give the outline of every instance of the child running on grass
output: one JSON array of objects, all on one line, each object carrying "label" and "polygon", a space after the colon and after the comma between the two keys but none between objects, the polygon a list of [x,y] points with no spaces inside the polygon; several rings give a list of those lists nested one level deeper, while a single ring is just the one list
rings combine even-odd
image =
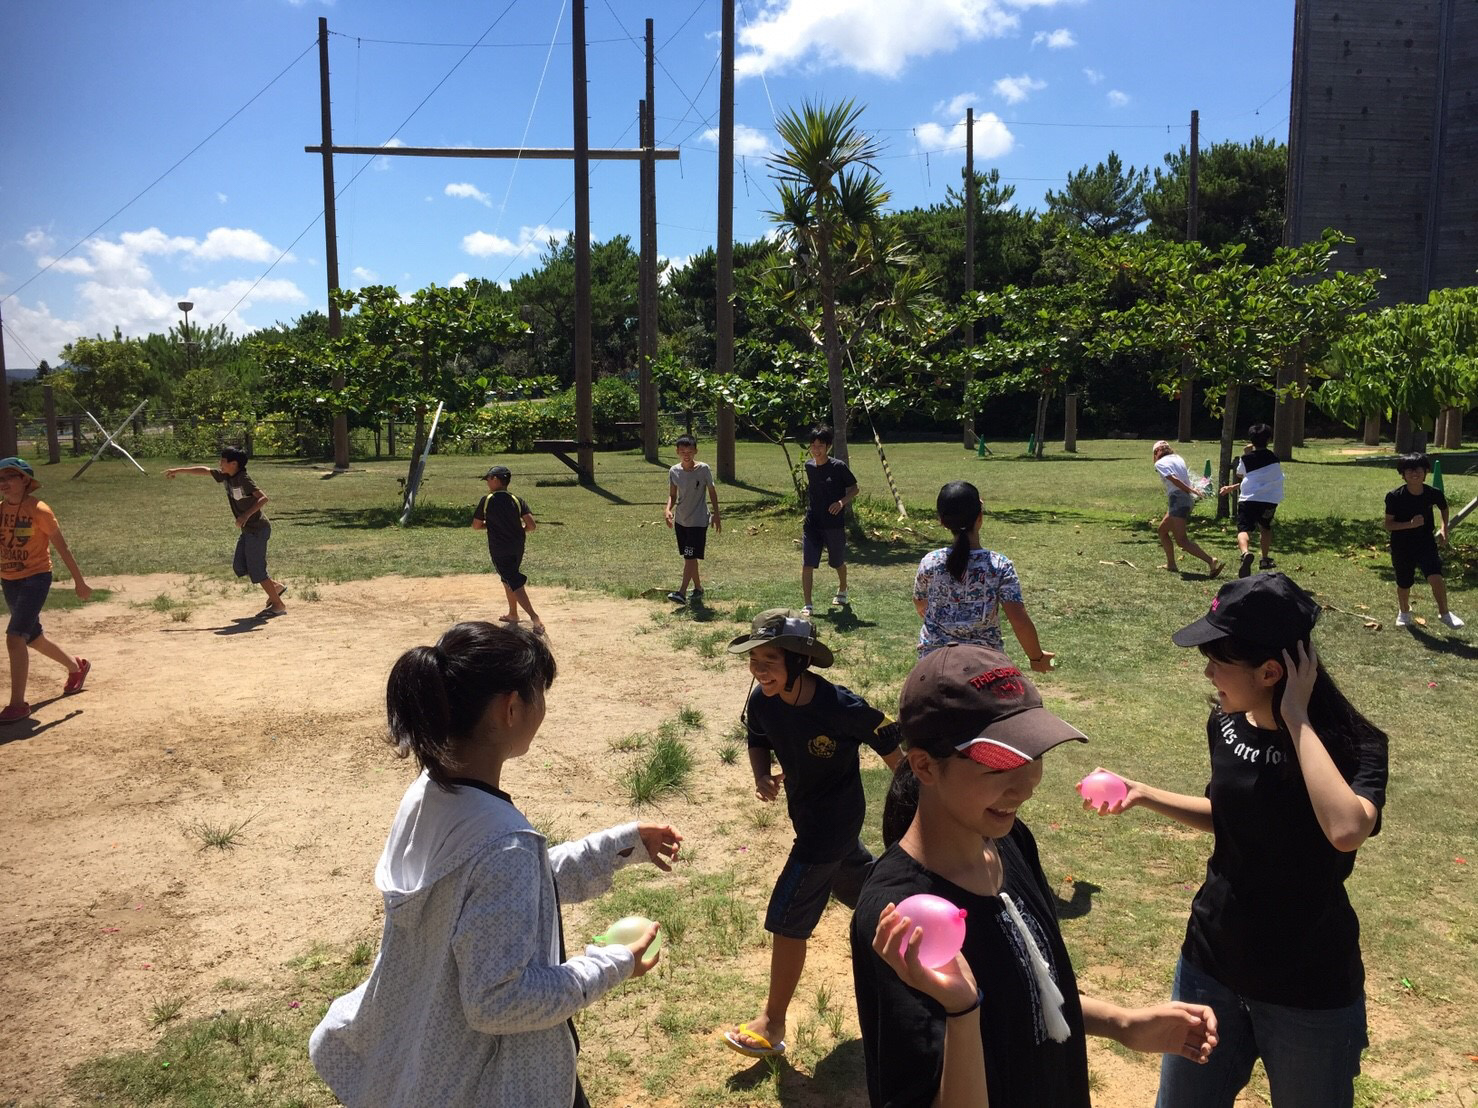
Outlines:
[{"label": "child running on grass", "polygon": [[471,525],[473,529],[486,531],[491,561],[502,582],[509,611],[498,617],[500,622],[513,624],[519,622],[518,610],[521,605],[531,619],[531,629],[537,634],[543,634],[545,629],[530,600],[526,587],[528,578],[520,570],[526,544],[526,536],[536,529],[537,524],[527,502],[506,490],[512,475],[507,466],[494,465],[483,476],[489,491],[478,503]]},{"label": "child running on grass", "polygon": [[979,644],[1004,651],[999,615],[1004,612],[1034,672],[1050,672],[1055,655],[1042,649],[1035,626],[1025,607],[1016,571],[1008,557],[982,547],[983,506],[977,487],[966,481],[953,481],[942,487],[935,502],[940,523],[955,535],[952,546],[927,553],[918,567],[914,587],[914,603],[923,621],[918,648],[920,657],[950,641]]},{"label": "child running on grass", "polygon": [[1388,738],[1347,700],[1320,663],[1311,636],[1321,610],[1319,603],[1280,572],[1230,582],[1221,588],[1206,615],[1171,636],[1177,646],[1199,648],[1217,700],[1204,729],[1209,749],[1209,780],[1204,793],[1179,794],[1126,778],[1127,797],[1099,811],[1109,815],[1142,807],[1214,838],[1204,880],[1193,901],[1171,995],[1177,1000],[1206,1004],[1216,1011],[1221,1044],[1204,1069],[1167,1056],[1162,1063],[1158,1108],[1230,1108],[1261,1057],[1273,1106],[1352,1106],[1362,1050],[1368,1043],[1359,922],[1345,887],[1359,846],[1379,832],[1388,779]]},{"label": "child running on grass", "polygon": [[92,593],[67,545],[52,510],[32,494],[40,486],[29,463],[17,457],[0,458],[0,582],[10,617],[6,635],[10,672],[10,700],[0,714],[0,723],[13,723],[28,719],[32,710],[26,696],[31,649],[64,666],[69,671],[62,695],[81,691],[91,667],[86,659],[73,656],[45,636],[39,617],[53,583],[50,547],[54,546],[72,578],[77,597],[85,601]]},{"label": "child running on grass", "polygon": [[730,653],[747,653],[749,668],[757,686],[748,697],[744,719],[748,729],[748,754],[759,800],[769,803],[784,789],[796,839],[771,895],[764,926],[773,936],[768,995],[759,1015],[724,1032],[728,1046],[747,1057],[772,1057],[785,1053],[786,1016],[804,967],[808,941],[832,896],[852,909],[873,856],[858,838],[866,810],[858,756],[862,745],[870,746],[891,769],[900,761],[896,724],[853,692],[809,672],[832,665],[833,653],[817,639],[813,622],[792,610],[770,609],[753,618],[752,631],[731,641]]},{"label": "child running on grass", "polygon": [[588,899],[609,889],[614,870],[645,857],[666,872],[677,855],[682,837],[668,825],[628,823],[550,848],[515,806],[501,784],[506,763],[528,753],[545,714],[545,692],[555,679],[556,663],[544,640],[521,628],[470,621],[452,626],[434,646],[412,647],[393,666],[387,688],[389,739],[401,756],[413,755],[422,771],[405,793],[374,876],[385,902],[384,936],[368,981],[334,1002],[308,1042],[313,1064],[340,1101],[355,1108],[417,1108],[424,1105],[517,1105],[521,1108],[568,1108],[588,1105],[576,1074],[577,1041],[571,1017],[629,978],[645,975],[658,960],[643,957],[659,931],[657,923],[629,945],[588,946],[581,955],[566,957],[559,906]]},{"label": "child running on grass", "polygon": [[1254,555],[1250,548],[1250,536],[1254,526],[1258,529],[1261,554],[1260,569],[1267,570],[1276,566],[1271,554],[1272,522],[1284,494],[1284,477],[1280,459],[1267,447],[1274,431],[1267,423],[1251,425],[1248,432],[1249,445],[1236,465],[1237,481],[1220,488],[1221,495],[1238,494],[1236,517],[1240,560],[1237,577],[1244,578],[1251,574]]},{"label": "child running on grass", "polygon": [[[1452,629],[1461,629],[1466,622],[1449,609],[1446,586],[1437,541],[1448,542],[1448,507],[1444,492],[1424,483],[1432,468],[1426,454],[1416,453],[1397,458],[1396,467],[1405,483],[1386,494],[1384,525],[1390,536],[1390,555],[1395,574],[1398,598],[1397,627],[1408,627],[1414,622],[1410,607],[1410,592],[1418,569],[1429,583],[1442,623]],[[1442,522],[1434,539],[1433,522],[1438,514]]]},{"label": "child running on grass", "polygon": [[1167,511],[1158,528],[1158,537],[1166,558],[1164,569],[1173,572],[1177,571],[1175,548],[1176,544],[1187,553],[1205,562],[1208,567],[1208,578],[1216,578],[1225,566],[1220,560],[1206,553],[1201,547],[1188,537],[1187,526],[1193,505],[1200,495],[1192,486],[1186,462],[1177,454],[1166,440],[1158,440],[1152,448],[1155,469],[1167,491],[1168,503]]},{"label": "child running on grass", "polygon": [[667,527],[674,529],[679,552],[684,561],[680,588],[667,594],[667,599],[678,604],[687,604],[689,586],[695,606],[701,605],[704,592],[700,577],[700,564],[704,557],[707,530],[711,520],[715,533],[721,533],[721,518],[716,490],[709,465],[695,460],[697,444],[692,436],[684,435],[676,440],[675,448],[680,461],[669,469],[669,492],[664,512]]},{"label": "child running on grass", "polygon": [[826,552],[828,564],[838,575],[838,587],[831,604],[845,608],[849,603],[847,583],[845,513],[847,506],[858,494],[858,483],[846,462],[829,455],[835,436],[832,427],[819,425],[809,431],[809,456],[804,465],[807,482],[807,507],[802,530],[803,566],[802,570],[803,614],[808,619],[813,613],[812,597],[814,572],[820,565],[822,550]]},{"label": "child running on grass", "polygon": [[246,577],[262,587],[267,597],[267,607],[263,614],[280,615],[288,611],[282,599],[288,587],[270,577],[267,566],[267,546],[271,533],[271,526],[263,511],[268,498],[247,473],[248,454],[239,448],[225,447],[221,452],[218,469],[202,466],[175,467],[164,470],[165,478],[173,479],[179,474],[206,476],[224,484],[235,523],[240,532],[233,557],[233,569],[237,577]]}]

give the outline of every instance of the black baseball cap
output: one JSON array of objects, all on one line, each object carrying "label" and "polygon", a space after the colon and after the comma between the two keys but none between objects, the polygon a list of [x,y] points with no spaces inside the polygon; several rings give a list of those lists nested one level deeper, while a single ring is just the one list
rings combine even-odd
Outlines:
[{"label": "black baseball cap", "polygon": [[482,479],[499,478],[506,481],[511,480],[511,471],[508,467],[501,465],[493,465],[482,475]]},{"label": "black baseball cap", "polygon": [[1321,612],[1320,604],[1283,573],[1270,572],[1230,581],[1219,590],[1205,616],[1173,634],[1172,641],[1182,647],[1198,646],[1228,637],[1264,647],[1286,647],[1309,638]]},{"label": "black baseball cap", "polygon": [[1070,740],[1087,742],[1087,736],[1043,707],[1042,697],[1034,685],[1004,653],[987,647],[952,642],[934,650],[918,662],[905,681],[901,695],[898,721],[904,742],[939,758],[956,752],[994,770],[1011,770],[1035,760],[1057,745]]}]

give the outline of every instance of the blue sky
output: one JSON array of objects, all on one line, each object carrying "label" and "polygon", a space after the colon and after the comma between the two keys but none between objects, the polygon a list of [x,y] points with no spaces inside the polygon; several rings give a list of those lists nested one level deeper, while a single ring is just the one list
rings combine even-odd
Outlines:
[{"label": "blue sky", "polygon": [[[193,300],[192,323],[244,332],[326,306],[320,160],[302,149],[320,139],[316,19],[328,18],[335,141],[341,145],[567,146],[572,143],[569,0],[60,0],[5,5],[0,90],[6,156],[0,164],[0,298],[8,367],[32,367],[81,334],[140,336],[178,326],[177,300]],[[1287,137],[1293,0],[1134,0],[743,0],[738,4],[736,238],[765,234],[775,191],[765,165],[774,115],[809,99],[855,99],[886,150],[878,164],[897,208],[942,202],[964,163],[964,107],[975,107],[977,165],[998,168],[1022,207],[1034,207],[1074,169],[1117,151],[1128,165],[1153,165],[1188,140],[1189,111],[1200,110],[1201,142]],[[342,284],[390,283],[405,291],[477,277],[505,280],[535,266],[547,237],[573,228],[570,163],[337,157],[339,267]],[[715,242],[718,0],[588,0],[591,145],[634,146],[636,107],[643,94],[642,21],[655,19],[658,143],[682,149],[681,162],[658,164],[659,253],[677,263]],[[592,173],[592,234],[637,234],[637,167],[605,162]]]}]

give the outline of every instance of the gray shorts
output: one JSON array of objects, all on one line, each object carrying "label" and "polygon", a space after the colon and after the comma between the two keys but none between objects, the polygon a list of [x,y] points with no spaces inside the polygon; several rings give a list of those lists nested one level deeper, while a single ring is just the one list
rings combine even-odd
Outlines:
[{"label": "gray shorts", "polygon": [[259,584],[270,578],[267,568],[267,545],[271,532],[271,523],[267,523],[258,530],[242,530],[239,534],[233,560],[233,570],[238,577],[249,577],[254,584]]},{"label": "gray shorts", "polygon": [[1177,489],[1170,492],[1168,496],[1168,515],[1174,518],[1186,519],[1190,517],[1195,501],[1194,497],[1189,494]]}]

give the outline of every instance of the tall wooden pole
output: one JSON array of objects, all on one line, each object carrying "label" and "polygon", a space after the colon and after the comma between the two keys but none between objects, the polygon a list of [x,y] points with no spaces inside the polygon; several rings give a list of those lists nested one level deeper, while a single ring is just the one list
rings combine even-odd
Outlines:
[{"label": "tall wooden pole", "polygon": [[[648,217],[649,193],[649,162],[644,156],[640,169],[640,196],[639,291],[638,394],[643,456],[648,462],[657,461],[656,412],[651,401],[652,379],[652,357],[656,326],[650,265],[653,253]],[[638,104],[640,145],[649,150],[648,105],[644,99]]]},{"label": "tall wooden pole", "polygon": [[17,436],[11,409],[9,381],[5,363],[3,329],[3,314],[0,314],[0,454],[13,457],[17,451]]},{"label": "tall wooden pole", "polygon": [[[327,17],[319,17],[318,21],[319,37],[320,85],[325,238],[326,244],[326,278],[329,295],[328,314],[328,330],[330,339],[337,339],[341,333],[341,318],[332,294],[339,290],[334,172],[333,168],[328,39]],[[334,416],[332,437],[335,469],[348,469],[348,414],[341,411]],[[330,383],[335,392],[341,392],[345,384],[343,374],[337,374]]]},{"label": "tall wooden pole", "polygon": [[[734,75],[735,0],[722,0],[718,158],[715,320],[716,344],[715,372],[721,376],[732,374],[734,367],[733,286],[733,185]],[[719,480],[735,480],[735,415],[731,405],[720,402],[716,413],[717,429],[716,462]]]},{"label": "tall wooden pole", "polygon": [[641,408],[643,451],[645,459],[650,462],[657,461],[659,442],[658,415],[658,395],[650,367],[657,354],[658,334],[657,237],[655,165],[655,83],[654,78],[655,60],[653,20],[647,19],[645,23],[645,81],[643,158],[641,168],[643,267],[648,308],[649,326],[642,355],[644,374],[642,379]]},{"label": "tall wooden pole", "polygon": [[591,272],[590,242],[588,105],[587,98],[585,1],[576,0],[572,6],[572,38],[575,226],[574,231],[575,300],[574,348],[576,396],[577,452],[582,484],[594,481],[594,439],[592,395]]},{"label": "tall wooden pole", "polygon": [[48,384],[43,386],[44,410],[49,464],[59,464],[61,459],[54,390],[52,385]]},{"label": "tall wooden pole", "polygon": [[[1193,109],[1190,119],[1190,138],[1187,195],[1187,243],[1198,241],[1199,230],[1199,145],[1199,112]],[[1188,359],[1182,362],[1181,390],[1178,426],[1178,441],[1191,442],[1194,405],[1194,380],[1193,369]]]},{"label": "tall wooden pole", "polygon": [[[966,109],[965,211],[965,292],[967,297],[975,291],[976,200],[977,196],[974,167],[973,148],[973,107]],[[967,449],[973,449],[976,444],[976,432],[972,413],[967,411],[962,414],[962,445]],[[975,345],[975,326],[972,318],[965,325],[963,338],[965,347],[970,348]],[[967,389],[973,374],[967,370],[965,385]]]}]

